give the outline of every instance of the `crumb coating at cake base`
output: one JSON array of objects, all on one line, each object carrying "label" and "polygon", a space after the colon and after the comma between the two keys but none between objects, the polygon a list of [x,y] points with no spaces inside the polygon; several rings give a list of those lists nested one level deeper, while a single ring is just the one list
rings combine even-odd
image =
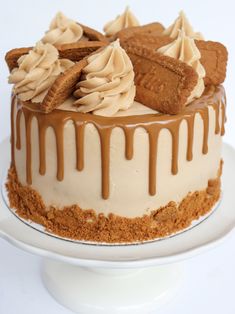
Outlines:
[{"label": "crumb coating at cake base", "polygon": [[196,191],[187,195],[178,205],[174,202],[170,202],[165,206],[152,211],[150,215],[145,215],[142,217],[130,218],[117,216],[111,213],[107,217],[102,214],[97,215],[94,210],[83,210],[77,205],[69,206],[61,210],[51,207],[47,210],[40,195],[34,190],[28,186],[23,186],[18,180],[14,166],[9,169],[7,187],[10,204],[11,207],[16,209],[16,213],[22,218],[31,220],[44,226],[47,231],[56,234],[60,236],[77,240],[107,243],[124,243],[141,242],[167,236],[189,227],[192,221],[208,213],[218,201],[220,197],[220,179],[222,171],[222,160],[219,168],[217,178],[209,181],[206,189],[201,191]]}]

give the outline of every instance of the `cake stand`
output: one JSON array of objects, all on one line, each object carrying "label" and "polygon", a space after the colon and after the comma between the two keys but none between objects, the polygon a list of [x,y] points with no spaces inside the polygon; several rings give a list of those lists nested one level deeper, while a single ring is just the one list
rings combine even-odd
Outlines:
[{"label": "cake stand", "polygon": [[9,162],[9,139],[5,139],[0,145],[0,170],[2,186],[2,193],[0,199],[0,236],[19,248],[44,257],[42,272],[43,281],[50,294],[60,303],[77,313],[95,314],[138,313],[144,314],[151,313],[170,299],[180,286],[183,276],[183,271],[180,262],[215,247],[225,239],[235,227],[235,194],[231,174],[235,174],[235,151],[229,144],[224,144],[223,149],[224,168],[223,173],[223,197],[220,203],[209,216],[196,223],[188,230],[174,236],[151,242],[141,244],[112,246],[113,245],[97,245],[78,242],[59,238],[46,233],[36,225],[21,220],[8,208],[4,188],[5,177]]}]

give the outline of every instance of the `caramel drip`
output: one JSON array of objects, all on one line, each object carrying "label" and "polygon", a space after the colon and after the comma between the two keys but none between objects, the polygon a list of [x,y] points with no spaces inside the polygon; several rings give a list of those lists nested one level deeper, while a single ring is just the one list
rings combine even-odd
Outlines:
[{"label": "caramel drip", "polygon": [[45,175],[46,171],[46,131],[47,129],[45,125],[39,122],[38,125],[39,131],[38,129],[39,135],[39,172],[41,175]]},{"label": "caramel drip", "polygon": [[14,166],[15,164],[15,148],[14,150],[15,144],[15,127],[14,118],[15,110],[16,96],[14,95],[12,96],[11,105],[11,140],[10,138],[11,146],[11,165]]},{"label": "caramel drip", "polygon": [[98,128],[98,131],[100,135],[101,147],[102,173],[102,195],[103,199],[108,199],[109,195],[109,189],[110,183],[109,185],[109,180],[110,174],[109,176],[110,170],[110,139],[112,128],[113,127],[110,127],[106,128]]},{"label": "caramel drip", "polygon": [[[57,180],[62,181],[64,177],[64,127],[67,121],[72,121],[75,129],[76,143],[76,169],[81,172],[84,168],[84,148],[85,126],[89,123],[93,124],[97,129],[100,139],[101,154],[102,190],[102,198],[108,199],[110,192],[110,145],[112,130],[116,127],[122,128],[125,136],[125,155],[127,160],[131,160],[134,155],[134,135],[137,127],[141,127],[145,129],[148,135],[149,145],[149,195],[155,195],[157,191],[157,162],[158,140],[161,129],[168,129],[172,138],[172,161],[171,170],[174,175],[178,173],[179,135],[181,122],[185,120],[187,124],[188,134],[186,159],[189,161],[193,159],[194,123],[196,113],[200,114],[203,122],[203,142],[202,153],[206,154],[208,150],[209,120],[209,114],[208,109],[211,105],[215,112],[215,134],[219,133],[224,134],[225,110],[224,90],[221,86],[209,88],[202,97],[185,108],[183,112],[177,115],[171,115],[153,114],[136,116],[116,117],[110,118],[70,111],[55,110],[47,115],[35,110],[35,106],[29,103],[17,105],[13,96],[12,101],[11,121],[12,143],[12,163],[14,163],[14,146],[20,149],[21,145],[20,132],[20,124],[22,113],[25,119],[26,141],[26,176],[28,185],[32,183],[31,157],[31,129],[32,119],[35,117],[38,123],[39,143],[39,173],[43,176],[46,172],[46,132],[49,126],[53,128],[56,140],[57,160]],[[17,108],[16,123],[16,135],[17,139],[15,145],[14,114],[15,108]],[[220,108],[222,117],[221,126],[219,120],[220,114]]]},{"label": "caramel drip", "polygon": [[84,167],[84,139],[85,123],[79,123],[75,121],[74,122],[76,130],[76,147],[77,157],[76,166],[78,171],[82,171]]},{"label": "caramel drip", "polygon": [[20,129],[20,121],[22,113],[22,111],[18,111],[16,117],[16,147],[19,151],[21,148],[21,144]]},{"label": "caramel drip", "polygon": [[62,127],[54,127],[55,134],[56,140],[57,158],[57,177],[58,181],[62,181],[64,177],[64,125],[62,122]]},{"label": "caramel drip", "polygon": [[176,175],[178,172],[178,160],[179,142],[179,128],[182,120],[181,119],[179,123],[179,121],[176,121],[170,125],[172,126],[168,128],[171,133],[172,137],[172,165],[171,170],[173,175]]},{"label": "caramel drip", "polygon": [[225,106],[222,102],[220,106],[221,106],[222,119],[221,128],[221,135],[223,136],[225,133],[225,126],[224,126],[226,121],[225,110]]},{"label": "caramel drip", "polygon": [[186,118],[188,130],[187,148],[187,153],[186,158],[189,162],[190,161],[193,159],[193,147],[194,131],[194,127],[195,115],[192,116],[194,117],[188,117]]},{"label": "caramel drip", "polygon": [[215,134],[219,134],[220,132],[220,124],[219,120],[220,106],[217,106],[214,104],[212,105],[214,110],[215,110]]},{"label": "caramel drip", "polygon": [[29,185],[33,184],[32,183],[32,159],[31,138],[31,128],[33,115],[31,115],[25,114],[25,110],[24,109],[25,124],[26,142],[26,180]]},{"label": "caramel drip", "polygon": [[157,150],[158,138],[160,130],[160,128],[155,128],[155,125],[151,125],[151,127],[147,128],[148,133],[149,137],[149,194],[153,196],[154,195],[156,194],[156,180],[157,174],[156,176],[157,170]]},{"label": "caramel drip", "polygon": [[131,160],[133,158],[134,152],[134,136],[135,128],[131,127],[124,127],[125,137],[125,155],[127,160]]},{"label": "caramel drip", "polygon": [[208,152],[208,143],[209,127],[209,116],[208,107],[203,110],[200,110],[199,112],[203,121],[204,128],[203,137],[203,146],[202,150],[203,154],[207,154]]}]

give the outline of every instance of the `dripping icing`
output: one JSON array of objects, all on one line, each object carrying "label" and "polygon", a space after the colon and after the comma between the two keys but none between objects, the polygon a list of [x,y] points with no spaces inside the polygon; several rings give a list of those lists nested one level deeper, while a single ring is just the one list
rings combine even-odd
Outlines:
[{"label": "dripping icing", "polygon": [[[188,133],[186,159],[189,161],[193,159],[194,123],[197,112],[201,116],[203,123],[203,138],[202,153],[206,154],[208,150],[209,116],[208,109],[210,106],[214,109],[215,115],[215,134],[224,134],[225,112],[225,101],[222,87],[211,87],[204,95],[203,97],[195,101],[185,109],[183,113],[174,116],[157,114],[151,114],[140,116],[118,117],[110,118],[67,111],[55,110],[49,114],[45,114],[34,110],[32,106],[28,103],[21,105],[12,99],[12,161],[14,163],[14,148],[21,149],[20,128],[20,120],[23,113],[25,119],[26,139],[26,178],[28,184],[32,184],[31,155],[31,125],[33,117],[37,118],[39,138],[39,173],[44,176],[46,172],[46,155],[45,138],[48,127],[52,127],[54,131],[56,140],[57,160],[57,180],[62,181],[64,177],[64,126],[68,120],[72,120],[75,128],[76,148],[76,167],[78,171],[82,171],[85,167],[84,152],[84,136],[86,124],[92,123],[97,130],[100,138],[101,168],[102,175],[101,192],[103,199],[108,199],[110,192],[109,188],[110,164],[110,143],[112,131],[115,127],[119,127],[123,130],[125,138],[125,156],[127,160],[131,160],[134,155],[134,136],[136,128],[140,127],[145,129],[148,135],[149,145],[149,194],[154,196],[157,192],[157,160],[158,140],[159,134],[162,129],[168,129],[172,138],[172,160],[171,171],[174,176],[179,172],[178,165],[179,141],[179,131],[182,120],[186,120]],[[14,129],[14,111],[17,107],[16,122],[16,132]],[[221,109],[221,128],[219,119],[220,114]],[[16,144],[15,141],[15,131],[16,133]]]}]

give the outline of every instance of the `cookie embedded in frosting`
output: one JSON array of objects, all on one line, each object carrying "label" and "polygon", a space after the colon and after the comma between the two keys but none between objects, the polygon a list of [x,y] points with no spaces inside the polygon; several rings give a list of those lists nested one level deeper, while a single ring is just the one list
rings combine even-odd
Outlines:
[{"label": "cookie embedded in frosting", "polygon": [[196,98],[200,97],[204,91],[205,87],[203,78],[204,78],[206,74],[204,68],[200,62],[201,54],[194,41],[194,39],[187,36],[186,35],[184,30],[178,30],[178,37],[174,41],[169,44],[158,49],[157,52],[162,53],[162,54],[179,60],[191,66],[195,70],[198,75],[198,81],[191,94],[187,100],[187,104]]},{"label": "cookie embedded in frosting", "polygon": [[83,34],[83,30],[81,26],[73,20],[66,17],[63,13],[59,12],[58,12],[55,17],[52,21],[50,25],[49,30],[47,31],[42,39],[43,44],[44,43],[49,43],[54,45],[57,44],[57,45],[61,44],[74,43],[78,41],[82,38]]},{"label": "cookie embedded in frosting", "polygon": [[136,90],[134,83],[134,73],[132,64],[124,49],[120,46],[119,39],[104,48],[99,52],[92,55],[87,59],[88,65],[83,68],[83,74],[84,80],[78,82],[74,95],[77,99],[73,105],[78,106],[77,111],[85,113],[92,112],[93,114],[105,116],[112,116],[120,110],[126,110],[133,104]]},{"label": "cookie embedded in frosting", "polygon": [[34,48],[27,54],[20,57],[17,62],[19,67],[13,69],[9,77],[9,83],[15,84],[13,89],[15,94],[17,94],[20,100],[25,101],[31,101],[35,103],[39,103],[42,102],[48,91],[58,76],[62,73],[69,68],[75,63],[67,59],[59,59],[59,54],[57,49],[53,45],[49,44],[43,44],[42,42],[38,42]]},{"label": "cookie embedded in frosting", "polygon": [[130,10],[129,7],[127,7],[123,14],[117,16],[116,19],[109,22],[103,28],[106,35],[107,36],[113,36],[123,29],[130,27],[139,26],[140,24],[136,17],[133,14]]},{"label": "cookie embedded in frosting", "polygon": [[174,39],[176,39],[178,36],[178,32],[179,30],[183,30],[185,33],[185,35],[197,40],[204,40],[203,36],[202,34],[198,32],[194,32],[194,31],[187,18],[184,12],[182,10],[179,14],[178,18],[174,21],[175,22],[163,31],[163,35],[166,35]]}]

